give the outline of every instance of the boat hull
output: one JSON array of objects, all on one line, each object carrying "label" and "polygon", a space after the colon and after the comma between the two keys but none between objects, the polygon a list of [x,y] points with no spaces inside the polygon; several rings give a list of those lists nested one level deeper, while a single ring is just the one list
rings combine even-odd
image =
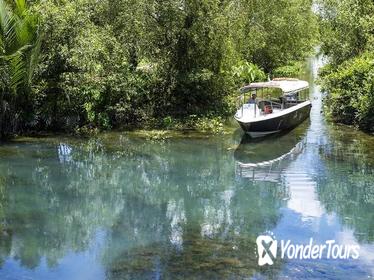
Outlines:
[{"label": "boat hull", "polygon": [[243,130],[253,138],[263,137],[265,136],[283,131],[290,130],[294,128],[304,121],[309,117],[312,106],[310,102],[305,102],[302,107],[298,109],[275,117],[270,116],[262,120],[255,120],[247,122],[242,122],[239,120],[237,120]]}]

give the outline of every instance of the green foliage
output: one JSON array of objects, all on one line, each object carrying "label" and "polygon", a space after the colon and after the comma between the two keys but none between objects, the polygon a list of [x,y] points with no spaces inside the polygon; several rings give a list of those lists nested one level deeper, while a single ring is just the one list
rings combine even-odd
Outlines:
[{"label": "green foliage", "polygon": [[244,36],[240,40],[242,51],[245,55],[245,59],[251,61],[259,66],[267,72],[271,72],[275,68],[287,65],[295,61],[304,60],[306,55],[312,53],[316,42],[318,30],[316,15],[312,11],[313,0],[282,0],[274,1],[260,0],[242,2],[242,8],[238,13],[243,25],[242,30]]},{"label": "green foliage", "polygon": [[26,107],[30,108],[29,104],[26,104],[29,96],[31,82],[39,53],[40,42],[38,28],[38,17],[33,14],[27,7],[25,0],[19,0],[11,1],[0,0],[0,72],[1,76],[0,81],[0,138],[5,136],[15,130],[17,126],[21,125],[27,120],[24,115]]},{"label": "green foliage", "polygon": [[230,7],[227,3],[220,3],[220,1],[186,1],[182,8],[174,1],[166,1],[167,9],[158,5],[153,6],[158,16],[153,24],[157,27],[157,37],[161,38],[165,37],[169,40],[157,40],[155,47],[161,55],[157,63],[162,65],[167,71],[163,73],[163,80],[168,81],[165,92],[160,94],[169,102],[161,101],[165,104],[157,111],[161,114],[171,114],[178,116],[207,113],[220,113],[226,110],[225,97],[233,91],[234,86],[228,72],[235,61],[234,54],[231,50],[232,41],[230,36],[231,28],[228,15]]},{"label": "green foliage", "polygon": [[36,49],[38,39],[37,24],[37,17],[27,10],[25,0],[15,0],[12,6],[6,2],[8,1],[0,0],[0,61],[8,66],[8,82],[3,84],[3,88],[7,87],[15,93],[21,85],[27,85],[32,74],[32,68],[36,53],[32,52]]},{"label": "green foliage", "polygon": [[[158,126],[160,121],[168,117],[182,119],[192,115],[213,117],[231,115],[233,111],[232,97],[240,85],[256,80],[262,80],[277,67],[288,65],[292,61],[303,60],[313,49],[316,27],[315,17],[312,11],[312,0],[275,1],[191,0],[182,2],[173,0],[115,0],[91,1],[87,0],[65,1],[34,1],[29,12],[30,18],[27,22],[40,22],[40,33],[47,34],[38,40],[33,28],[20,31],[21,42],[33,42],[21,48],[22,55],[17,52],[12,52],[12,64],[5,61],[0,61],[0,73],[7,72],[10,66],[21,74],[12,76],[17,81],[22,75],[32,84],[32,94],[27,96],[28,108],[24,108],[22,112],[29,115],[27,128],[39,130],[78,130],[82,127],[106,129],[133,126]],[[1,76],[1,88],[12,83],[10,78]],[[24,71],[23,63],[30,66],[31,71]],[[22,6],[14,10],[23,15]],[[0,48],[5,44],[1,37]],[[23,55],[26,51],[30,53],[27,58]]]},{"label": "green foliage", "polygon": [[294,77],[298,77],[301,75],[305,68],[304,67],[304,63],[301,61],[296,61],[298,62],[293,62],[288,65],[276,68],[272,73],[274,77],[288,77],[292,78]]},{"label": "green foliage", "polygon": [[[44,41],[42,60],[38,73],[39,82],[34,88],[34,94],[39,103],[38,116],[40,123],[50,129],[69,128],[85,125],[90,125],[107,128],[121,124],[131,123],[137,120],[141,121],[149,107],[146,105],[147,98],[146,94],[149,90],[148,85],[153,82],[152,74],[131,68],[130,55],[127,49],[123,48],[121,41],[115,36],[113,27],[98,21],[99,14],[103,9],[107,9],[107,3],[96,4],[91,1],[82,0],[66,3],[63,7],[61,4],[43,3],[38,8],[43,24],[44,32],[50,35]],[[134,110],[132,106],[138,108],[145,111]]]},{"label": "green foliage", "polygon": [[374,2],[370,0],[318,0],[317,3],[319,7],[320,27],[322,35],[321,38],[321,51],[330,58],[331,62],[335,65],[339,65],[346,60],[356,56],[367,50],[373,50],[374,36]]},{"label": "green foliage", "polygon": [[358,57],[347,61],[335,69],[325,68],[323,72],[322,86],[323,90],[329,93],[326,99],[326,103],[329,113],[335,121],[347,124],[354,124],[364,130],[374,132],[374,53],[366,53]]},{"label": "green foliage", "polygon": [[239,84],[247,84],[251,83],[255,81],[261,81],[266,79],[266,76],[264,72],[256,65],[252,63],[250,63],[246,61],[240,61],[238,65],[233,67],[233,75],[238,85]]},{"label": "green foliage", "polygon": [[322,37],[321,52],[329,57],[329,64],[321,71],[321,82],[328,95],[326,101],[327,110],[335,121],[347,124],[353,124],[364,130],[370,131],[374,131],[373,123],[374,117],[374,98],[373,93],[374,75],[373,66],[374,50],[373,46],[374,40],[374,2],[370,0],[345,0],[341,1],[335,0],[320,0],[318,3]]},{"label": "green foliage", "polygon": [[223,133],[224,131],[224,123],[222,119],[223,118],[216,117],[218,118],[213,118],[205,117],[207,118],[202,118],[198,119],[197,124],[197,129],[201,131],[208,132],[212,132],[218,134]]}]

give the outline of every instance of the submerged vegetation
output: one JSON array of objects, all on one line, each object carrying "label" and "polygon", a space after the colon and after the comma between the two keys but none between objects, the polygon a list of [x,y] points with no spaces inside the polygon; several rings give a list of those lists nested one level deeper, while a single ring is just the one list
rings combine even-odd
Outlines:
[{"label": "submerged vegetation", "polygon": [[365,131],[374,132],[374,34],[374,2],[370,0],[320,0],[319,3],[322,47],[320,51],[328,57],[328,64],[321,72],[321,83],[323,88],[327,93],[326,104],[327,110],[332,119],[338,122],[346,124],[352,124]]},{"label": "submerged vegetation", "polygon": [[[1,98],[1,135],[27,131],[70,131],[83,128],[88,129],[94,128],[105,129],[125,127],[156,126],[166,118],[171,118],[175,123],[195,115],[198,119],[210,116],[222,117],[232,113],[234,106],[233,97],[238,86],[254,79],[264,79],[275,74],[275,70],[305,59],[313,51],[317,30],[317,19],[312,10],[312,0],[275,1],[193,0],[184,1],[166,0],[116,0],[92,1],[86,0],[64,1],[50,1],[0,0],[1,34],[0,46]],[[8,29],[14,31],[14,35],[9,35]]]}]

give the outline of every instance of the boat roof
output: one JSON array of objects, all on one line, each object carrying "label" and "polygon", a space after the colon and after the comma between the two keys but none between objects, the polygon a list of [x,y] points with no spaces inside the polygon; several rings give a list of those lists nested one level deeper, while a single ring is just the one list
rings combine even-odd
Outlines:
[{"label": "boat roof", "polygon": [[267,82],[250,83],[252,84],[245,86],[239,90],[243,93],[259,89],[266,88],[277,88],[281,89],[284,94],[288,94],[297,92],[309,88],[309,83],[306,81],[301,80],[297,79],[285,78],[277,78]]}]

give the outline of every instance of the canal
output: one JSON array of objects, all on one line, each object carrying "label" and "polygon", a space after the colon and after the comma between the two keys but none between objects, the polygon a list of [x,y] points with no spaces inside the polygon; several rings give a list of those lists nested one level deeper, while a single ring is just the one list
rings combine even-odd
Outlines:
[{"label": "canal", "polygon": [[[0,280],[38,279],[282,279],[369,279],[374,277],[374,138],[351,128],[328,123],[322,113],[322,95],[314,81],[321,60],[315,59],[310,63],[311,97],[313,106],[310,119],[289,133],[270,137],[262,141],[248,140],[239,129],[227,135],[181,134],[166,139],[151,139],[128,133],[108,133],[89,139],[78,139],[65,137],[43,138],[22,138],[0,146]],[[288,259],[277,255],[273,265],[259,266],[256,240],[259,235],[270,235],[279,242],[288,240],[294,244],[324,244],[330,239],[343,246],[359,246],[359,258],[342,258]]]}]

